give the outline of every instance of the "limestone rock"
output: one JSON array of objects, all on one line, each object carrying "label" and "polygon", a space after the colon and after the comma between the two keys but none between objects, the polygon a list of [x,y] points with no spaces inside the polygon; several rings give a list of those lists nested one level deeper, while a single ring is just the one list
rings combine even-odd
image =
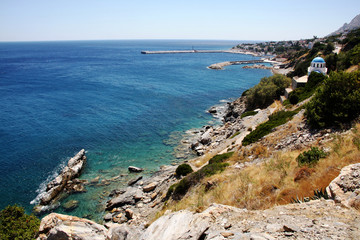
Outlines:
[{"label": "limestone rock", "polygon": [[51,213],[43,218],[40,225],[39,231],[39,235],[38,240],[53,239],[71,239],[94,240],[105,240],[108,232],[105,227],[94,222],[89,220],[76,217],[72,216],[62,215],[64,214]]},{"label": "limestone rock", "polygon": [[329,184],[328,189],[332,197],[335,201],[340,203],[348,207],[356,207],[358,204],[360,196],[360,163],[349,165],[342,169],[338,177],[337,177]]},{"label": "limestone rock", "polygon": [[132,179],[128,182],[128,186],[132,186],[137,183],[137,182],[143,178],[142,176],[138,176],[140,177],[135,177],[137,178]]},{"label": "limestone rock", "polygon": [[133,166],[129,166],[128,169],[130,172],[141,172],[145,169],[137,167]]},{"label": "limestone rock", "polygon": [[121,194],[114,198],[110,199],[107,203],[106,209],[109,210],[110,210],[115,207],[119,207],[123,206],[127,204],[131,205],[135,204],[135,197],[136,195],[140,195],[142,194],[140,189],[133,187],[128,187],[125,192]]},{"label": "limestone rock", "polygon": [[132,219],[134,215],[134,212],[130,209],[126,209],[125,212],[125,214],[128,219]]},{"label": "limestone rock", "polygon": [[[39,198],[40,198],[40,205],[46,205],[50,204],[51,201],[59,195],[71,180],[79,176],[81,171],[83,168],[86,162],[85,150],[83,149],[77,153],[74,157],[69,160],[67,165],[58,176],[47,185],[46,192],[42,194]],[[81,188],[77,190],[82,190]]]},{"label": "limestone rock", "polygon": [[[330,200],[315,200],[306,203],[278,206],[271,209],[254,211],[217,204],[213,204],[202,213],[192,213],[186,210],[181,211],[162,216],[149,226],[139,239],[151,239],[164,240],[172,239],[176,240],[183,239],[282,239],[326,239],[360,239],[360,223],[357,221],[359,214],[356,210],[344,208],[335,205],[334,201]],[[231,230],[224,230],[225,225],[231,226]]]},{"label": "limestone rock", "polygon": [[154,190],[158,184],[157,182],[153,182],[143,187],[143,191],[145,192],[149,192]]},{"label": "limestone rock", "polygon": [[207,145],[211,143],[211,134],[213,130],[211,127],[210,129],[209,129],[202,135],[200,139],[200,143],[204,144],[202,145]]},{"label": "limestone rock", "polygon": [[110,221],[112,218],[112,214],[111,213],[107,213],[104,217],[105,222],[106,221]]},{"label": "limestone rock", "polygon": [[113,224],[109,229],[108,231],[107,240],[138,240],[138,236],[140,235],[140,232],[139,228],[138,228],[123,224]]},{"label": "limestone rock", "polygon": [[148,227],[140,239],[144,240],[181,239],[197,239],[209,228],[210,216],[205,216],[199,217],[190,212],[186,210],[181,211],[161,217]]}]

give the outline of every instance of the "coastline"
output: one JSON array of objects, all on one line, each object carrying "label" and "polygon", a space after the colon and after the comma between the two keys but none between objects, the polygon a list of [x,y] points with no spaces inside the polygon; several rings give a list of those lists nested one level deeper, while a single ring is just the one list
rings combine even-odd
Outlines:
[{"label": "coastline", "polygon": [[[155,182],[160,183],[165,186],[163,190],[168,188],[176,179],[171,179],[170,175],[174,177],[175,167],[184,162],[190,163],[194,169],[198,169],[199,162],[202,162],[204,155],[212,155],[227,150],[225,145],[229,145],[230,140],[228,138],[240,130],[247,130],[234,139],[240,144],[242,140],[238,140],[239,137],[243,138],[248,133],[248,129],[255,126],[255,123],[247,121],[243,126],[230,128],[230,122],[239,116],[244,110],[241,98],[239,98],[232,102],[225,102],[215,105],[207,111],[213,115],[213,123],[217,123],[215,124],[207,125],[199,129],[191,129],[187,130],[183,139],[179,141],[180,144],[176,147],[174,147],[174,152],[173,154],[177,161],[172,161],[172,166],[160,166],[160,170],[154,173],[140,174],[133,175],[134,177],[143,176],[147,179],[140,181],[134,185],[138,188],[141,188],[148,184]],[[115,179],[103,179],[100,181],[95,182],[96,178],[86,180],[90,186],[99,185],[109,185],[120,178],[124,181],[130,182],[133,181],[131,173],[124,177],[120,176]],[[152,209],[156,209],[155,206],[161,203],[154,201],[157,197],[150,195],[146,195],[143,200],[145,199],[144,205],[140,204],[140,208],[150,206],[149,210],[143,212],[153,212]],[[124,190],[113,188],[110,192],[104,193],[103,200],[107,198],[107,195],[111,195],[110,200],[118,194],[124,191]],[[163,178],[169,180],[167,184],[163,183],[163,181],[159,179],[158,175],[163,175]],[[166,193],[162,191],[157,191],[156,196],[162,196]],[[194,152],[199,156],[194,158],[188,158]],[[168,139],[165,144],[172,142],[172,139]],[[210,138],[215,138],[215,141],[209,141]],[[233,52],[244,54],[242,52],[236,51]],[[214,106],[217,110],[214,112]],[[225,119],[226,115],[228,115],[226,121]],[[173,170],[167,170],[168,167]],[[104,200],[101,202],[105,204]],[[60,207],[58,205],[53,207]],[[166,173],[163,172],[164,168]],[[124,187],[126,189],[126,183]]]}]

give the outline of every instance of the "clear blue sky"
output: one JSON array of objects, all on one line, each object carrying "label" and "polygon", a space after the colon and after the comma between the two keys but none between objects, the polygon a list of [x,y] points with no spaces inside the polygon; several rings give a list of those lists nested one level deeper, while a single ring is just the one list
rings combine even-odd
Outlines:
[{"label": "clear blue sky", "polygon": [[329,1],[311,0],[296,1],[290,0],[285,1],[253,0],[249,1],[235,0],[184,0],[180,1],[162,0],[133,0],[129,1],[117,0],[0,0],[0,41],[86,40],[109,39],[208,39],[241,40],[289,40],[305,38],[321,37],[337,29],[360,13],[360,0],[340,1],[327,0]]}]

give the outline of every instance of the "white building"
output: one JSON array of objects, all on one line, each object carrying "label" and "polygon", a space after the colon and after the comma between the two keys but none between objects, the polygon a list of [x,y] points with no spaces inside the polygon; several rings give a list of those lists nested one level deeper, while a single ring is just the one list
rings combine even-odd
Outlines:
[{"label": "white building", "polygon": [[320,73],[324,74],[324,76],[327,72],[326,63],[323,58],[319,57],[317,57],[312,60],[310,67],[308,67],[308,75],[310,75],[310,73],[314,71]]},{"label": "white building", "polygon": [[321,73],[325,75],[327,72],[326,63],[323,58],[319,57],[317,57],[313,59],[310,65],[310,67],[308,67],[308,75],[305,75],[301,77],[297,77],[297,76],[292,78],[292,82],[291,87],[285,89],[285,97],[288,98],[290,93],[294,90],[299,87],[305,87],[308,81],[308,76],[309,76],[311,72],[315,71],[316,72]]}]

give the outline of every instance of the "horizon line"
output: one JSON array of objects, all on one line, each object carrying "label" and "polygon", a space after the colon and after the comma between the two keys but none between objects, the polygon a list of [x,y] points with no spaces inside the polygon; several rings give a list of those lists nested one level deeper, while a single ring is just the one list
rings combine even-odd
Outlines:
[{"label": "horizon line", "polygon": [[27,43],[46,42],[71,42],[92,41],[236,41],[247,42],[245,41],[252,42],[269,42],[276,41],[274,42],[286,41],[290,41],[305,40],[308,38],[293,40],[251,40],[247,39],[243,40],[235,39],[200,39],[193,38],[195,39],[188,38],[190,39],[176,38],[162,38],[164,39],[156,38],[136,38],[132,39],[77,39],[69,40],[71,39],[65,40],[0,40],[0,43],[22,43],[29,42]]}]

